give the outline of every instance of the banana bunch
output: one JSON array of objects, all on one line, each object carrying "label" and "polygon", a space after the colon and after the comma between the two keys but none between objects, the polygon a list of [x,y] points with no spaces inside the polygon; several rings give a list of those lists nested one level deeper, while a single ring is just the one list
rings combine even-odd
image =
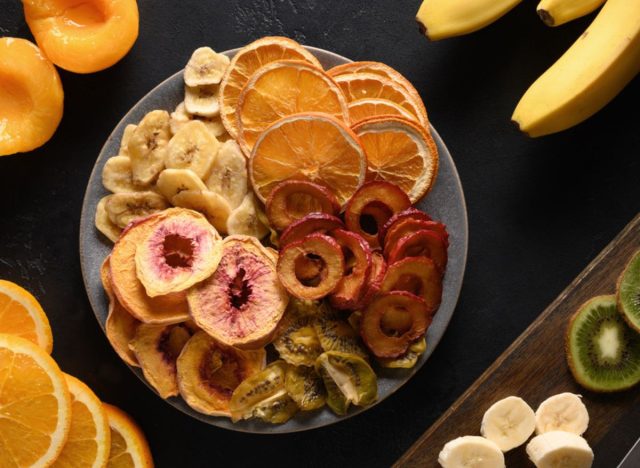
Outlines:
[{"label": "banana bunch", "polygon": [[[640,0],[541,0],[537,8],[538,15],[548,26],[557,26],[591,13],[604,4],[601,10],[588,28],[554,65],[550,68],[527,90],[514,111],[512,119],[522,131],[532,137],[542,136],[558,132],[577,125],[597,112],[613,99],[640,71]],[[428,39],[435,40],[466,34],[482,28],[495,21],[519,4],[522,0],[424,0],[417,14],[417,21]]]}]

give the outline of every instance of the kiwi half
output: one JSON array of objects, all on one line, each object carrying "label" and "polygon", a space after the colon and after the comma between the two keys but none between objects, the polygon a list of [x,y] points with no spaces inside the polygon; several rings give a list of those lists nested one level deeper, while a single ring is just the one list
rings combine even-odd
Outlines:
[{"label": "kiwi half", "polygon": [[640,249],[631,258],[618,280],[617,287],[617,298],[618,308],[629,325],[640,333]]},{"label": "kiwi half", "polygon": [[630,328],[617,310],[615,294],[594,297],[581,306],[573,316],[568,327],[566,344],[568,364],[577,382],[586,388],[598,392],[612,392],[627,389],[640,382],[640,335]]}]

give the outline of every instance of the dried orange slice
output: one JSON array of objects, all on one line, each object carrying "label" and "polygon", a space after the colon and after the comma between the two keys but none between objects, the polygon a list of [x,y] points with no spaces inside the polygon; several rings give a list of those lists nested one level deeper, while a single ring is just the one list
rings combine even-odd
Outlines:
[{"label": "dried orange slice", "polygon": [[389,116],[398,116],[413,120],[418,120],[415,116],[399,105],[389,100],[376,98],[367,98],[363,99],[358,99],[348,104],[351,125],[354,126],[363,121],[374,117]]},{"label": "dried orange slice", "polygon": [[53,341],[52,334],[48,319],[40,304],[32,294],[16,284],[5,280],[0,280],[0,333],[4,333],[22,337],[38,345],[48,353],[52,352]]},{"label": "dried orange slice", "polygon": [[341,206],[345,204],[364,181],[366,166],[366,155],[357,138],[345,124],[330,116],[318,113],[301,113],[280,119],[265,130],[256,142],[249,163],[249,171],[254,190],[259,198],[264,202],[272,190],[279,182],[289,179],[308,180],[330,188]]},{"label": "dried orange slice", "polygon": [[154,465],[152,455],[144,434],[132,418],[122,410],[109,404],[103,403],[108,419],[111,432],[111,444],[107,468],[142,468],[147,467],[152,468]]},{"label": "dried orange slice", "polygon": [[319,61],[301,45],[292,39],[281,37],[263,37],[240,49],[233,58],[219,87],[219,95],[220,113],[224,126],[229,134],[234,138],[238,138],[238,130],[236,120],[236,109],[241,91],[253,73],[261,67],[271,62],[279,60],[302,60],[321,68]]},{"label": "dried orange slice", "polygon": [[361,61],[359,62],[353,62],[337,66],[327,71],[330,76],[335,77],[350,73],[370,73],[382,76],[388,78],[404,87],[415,102],[422,117],[427,122],[427,113],[420,95],[410,81],[397,71],[388,65],[380,62],[368,61]]},{"label": "dried orange slice", "polygon": [[89,387],[75,377],[65,374],[65,378],[71,395],[72,413],[69,435],[62,451],[52,466],[58,468],[83,466],[97,468],[106,466],[111,444],[110,430],[106,413],[101,402]]},{"label": "dried orange slice", "polygon": [[335,80],[341,88],[346,97],[349,102],[365,98],[377,98],[386,99],[395,102],[408,111],[426,128],[428,125],[428,121],[420,109],[421,101],[416,101],[411,95],[403,86],[392,80],[383,76],[371,73],[350,73],[342,75],[336,76]]},{"label": "dried orange slice", "polygon": [[320,112],[328,114],[346,123],[350,122],[346,100],[340,88],[324,71],[303,61],[277,61],[266,65],[255,72],[245,86],[240,95],[236,112],[239,134],[239,143],[246,155],[250,155],[252,149],[259,135],[270,125],[281,118],[297,113],[308,112]]},{"label": "dried orange slice", "polygon": [[412,121],[399,117],[381,117],[363,121],[353,128],[367,154],[368,162],[367,180],[384,180],[396,184],[406,192],[413,203],[422,198],[432,187],[437,175],[439,158],[436,145],[429,133]]},{"label": "dried orange slice", "polygon": [[42,348],[21,337],[0,333],[0,467],[13,467],[49,466],[61,451],[67,439],[71,421],[71,399],[64,376],[55,362]]}]

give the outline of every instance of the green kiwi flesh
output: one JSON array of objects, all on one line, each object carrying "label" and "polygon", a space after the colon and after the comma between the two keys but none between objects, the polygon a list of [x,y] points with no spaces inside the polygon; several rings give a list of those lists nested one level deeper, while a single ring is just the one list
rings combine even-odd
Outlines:
[{"label": "green kiwi flesh", "polygon": [[617,301],[619,310],[629,325],[640,333],[640,251],[637,251],[632,257],[619,278],[617,285]]},{"label": "green kiwi flesh", "polygon": [[615,295],[607,295],[594,297],[581,306],[571,319],[567,332],[567,357],[569,366],[578,383],[588,389],[598,392],[613,392],[627,389],[640,382],[640,335],[630,328],[617,310]]}]

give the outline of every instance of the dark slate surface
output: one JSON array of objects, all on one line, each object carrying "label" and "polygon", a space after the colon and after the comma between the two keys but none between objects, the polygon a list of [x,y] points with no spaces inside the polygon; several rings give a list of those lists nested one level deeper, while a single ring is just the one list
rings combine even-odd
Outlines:
[{"label": "dark slate surface", "polygon": [[[85,76],[61,72],[66,95],[64,120],[55,136],[45,147],[30,154],[0,159],[0,277],[16,281],[33,291],[49,314],[55,335],[54,356],[65,370],[85,380],[101,398],[122,407],[135,417],[148,435],[158,467],[205,466],[231,462],[241,465],[301,465],[386,466],[393,462],[533,320],[537,315],[640,209],[640,168],[637,106],[640,96],[640,81],[636,80],[614,102],[587,123],[556,136],[531,141],[518,133],[508,119],[521,94],[586,28],[588,19],[551,30],[538,21],[531,2],[525,2],[501,21],[477,34],[432,44],[418,34],[413,19],[419,0],[303,0],[141,1],[141,34],[131,53],[116,66],[101,73]],[[434,355],[408,385],[374,409],[337,425],[306,433],[284,436],[253,436],[217,429],[194,421],[152,396],[111,350],[91,311],[81,280],[78,249],[79,215],[86,182],[101,146],[123,114],[157,83],[181,68],[194,48],[205,44],[221,50],[237,47],[266,34],[285,34],[310,45],[328,49],[356,60],[384,60],[406,75],[424,96],[430,117],[449,147],[460,172],[469,210],[470,246],[466,277],[460,301],[450,326]],[[30,38],[17,0],[0,0],[0,34]]]}]

